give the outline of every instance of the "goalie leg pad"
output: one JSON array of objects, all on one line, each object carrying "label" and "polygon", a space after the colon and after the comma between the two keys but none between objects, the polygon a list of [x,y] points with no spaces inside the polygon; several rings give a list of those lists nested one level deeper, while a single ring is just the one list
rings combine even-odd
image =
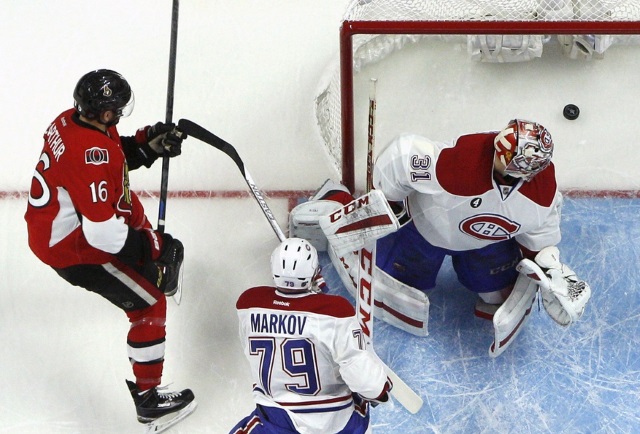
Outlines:
[{"label": "goalie leg pad", "polygon": [[428,323],[430,303],[428,297],[424,292],[404,284],[385,273],[377,267],[374,270],[374,283],[375,305],[376,309],[374,311],[375,316],[394,326],[417,336],[428,336]]},{"label": "goalie leg pad", "polygon": [[[417,336],[428,336],[429,300],[424,292],[404,284],[375,267],[373,275],[374,308],[374,316],[394,326]],[[339,257],[333,249],[329,247],[329,256],[343,283],[352,296],[356,297],[356,279],[358,254],[350,253]]]},{"label": "goalie leg pad", "polygon": [[495,336],[494,341],[489,350],[489,355],[494,358],[503,353],[506,349],[515,339],[522,329],[529,317],[538,289],[538,285],[536,281],[531,279],[525,275],[521,274],[518,278],[511,293],[507,299],[496,312],[493,318]]}]

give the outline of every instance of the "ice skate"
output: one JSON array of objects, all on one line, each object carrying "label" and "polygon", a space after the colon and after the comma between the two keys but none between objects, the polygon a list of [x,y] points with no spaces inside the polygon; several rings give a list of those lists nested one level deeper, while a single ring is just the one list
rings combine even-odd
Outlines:
[{"label": "ice skate", "polygon": [[478,298],[475,305],[474,309],[474,313],[476,317],[487,320],[492,321],[495,313],[501,305],[499,304],[491,304],[486,302],[480,298]]},{"label": "ice skate", "polygon": [[164,392],[163,388],[155,387],[141,393],[134,382],[126,380],[128,387],[134,401],[136,407],[137,417],[139,422],[145,424],[143,433],[160,433],[179,422],[193,412],[197,405],[193,393],[190,389],[186,389],[179,392]]}]

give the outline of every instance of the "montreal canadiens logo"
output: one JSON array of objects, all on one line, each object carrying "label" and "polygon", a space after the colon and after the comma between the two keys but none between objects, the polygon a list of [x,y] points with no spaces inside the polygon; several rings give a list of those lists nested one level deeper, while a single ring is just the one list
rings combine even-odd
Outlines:
[{"label": "montreal canadiens logo", "polygon": [[467,218],[460,223],[459,227],[460,231],[477,239],[488,241],[503,241],[511,238],[517,233],[520,228],[520,224],[511,221],[500,215],[486,214],[482,214]]},{"label": "montreal canadiens logo", "polygon": [[101,164],[108,164],[109,160],[108,150],[96,147],[85,150],[85,163],[88,164],[100,165]]},{"label": "montreal canadiens logo", "polygon": [[542,146],[544,151],[548,152],[552,150],[553,148],[553,141],[551,135],[545,127],[541,132],[540,135],[540,142]]}]

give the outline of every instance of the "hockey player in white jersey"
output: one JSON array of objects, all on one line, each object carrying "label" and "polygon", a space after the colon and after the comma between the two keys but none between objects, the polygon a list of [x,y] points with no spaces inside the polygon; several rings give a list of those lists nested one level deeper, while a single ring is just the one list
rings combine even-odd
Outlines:
[{"label": "hockey player in white jersey", "polygon": [[479,296],[475,311],[478,316],[489,319],[510,294],[519,275],[516,268],[523,256],[535,262],[547,273],[550,261],[561,267],[554,286],[542,295],[548,295],[545,306],[554,320],[564,325],[581,316],[590,295],[590,288],[565,265],[558,261],[557,244],[561,241],[560,216],[562,196],[558,189],[552,159],[554,144],[548,130],[536,122],[514,119],[501,131],[478,133],[461,136],[451,143],[439,143],[420,136],[407,134],[396,137],[379,155],[374,166],[373,182],[376,189],[381,190],[390,202],[404,202],[412,220],[396,232],[378,241],[377,264],[384,272],[403,283],[424,291],[434,287],[437,275],[446,256],[451,256],[454,269],[461,284]]},{"label": "hockey player in white jersey", "polygon": [[369,433],[369,406],[388,401],[392,385],[385,372],[383,365],[372,352],[363,349],[362,332],[355,317],[355,310],[348,300],[340,296],[324,294],[315,287],[314,280],[319,270],[317,250],[307,241],[298,237],[284,240],[274,251],[270,260],[275,286],[260,286],[249,289],[240,296],[236,305],[239,318],[241,342],[250,365],[256,409],[233,428],[230,433],[285,433],[325,434],[338,433]]}]

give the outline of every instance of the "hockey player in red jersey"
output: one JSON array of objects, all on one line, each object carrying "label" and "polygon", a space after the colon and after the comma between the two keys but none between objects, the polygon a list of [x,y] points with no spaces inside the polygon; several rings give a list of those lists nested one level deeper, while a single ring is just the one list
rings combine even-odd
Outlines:
[{"label": "hockey player in red jersey", "polygon": [[240,326],[240,336],[245,355],[249,361],[256,409],[231,430],[231,434],[288,433],[322,434],[345,433],[369,433],[369,405],[388,401],[391,384],[379,359],[371,352],[362,348],[362,332],[355,317],[354,308],[348,300],[340,296],[324,294],[315,287],[314,280],[318,272],[318,257],[316,249],[306,240],[298,238],[284,240],[274,251],[270,260],[275,287],[261,286],[249,289],[240,296],[236,304]]},{"label": "hockey player in red jersey", "polygon": [[128,171],[144,166],[150,167],[157,158],[165,152],[171,157],[181,154],[181,144],[185,136],[174,124],[161,122],[139,129],[133,137],[120,136],[116,127],[121,118],[130,115],[134,104],[133,92],[124,77],[115,71],[103,69],[89,72],[79,79],[74,91],[74,107],[63,112],[50,124],[44,135],[44,145],[34,172],[25,216],[30,248],[41,261],[50,266],[65,280],[101,296],[126,313],[131,325],[127,338],[128,353],[136,383],[127,381],[136,406],[139,422],[148,423],[168,414],[174,415],[193,410],[195,403],[193,393],[188,389],[175,393],[165,393],[158,389],[163,371],[165,343],[166,297],[175,293],[178,286],[178,275],[183,256],[183,244],[171,235],[154,231],[135,192],[130,191]]}]

